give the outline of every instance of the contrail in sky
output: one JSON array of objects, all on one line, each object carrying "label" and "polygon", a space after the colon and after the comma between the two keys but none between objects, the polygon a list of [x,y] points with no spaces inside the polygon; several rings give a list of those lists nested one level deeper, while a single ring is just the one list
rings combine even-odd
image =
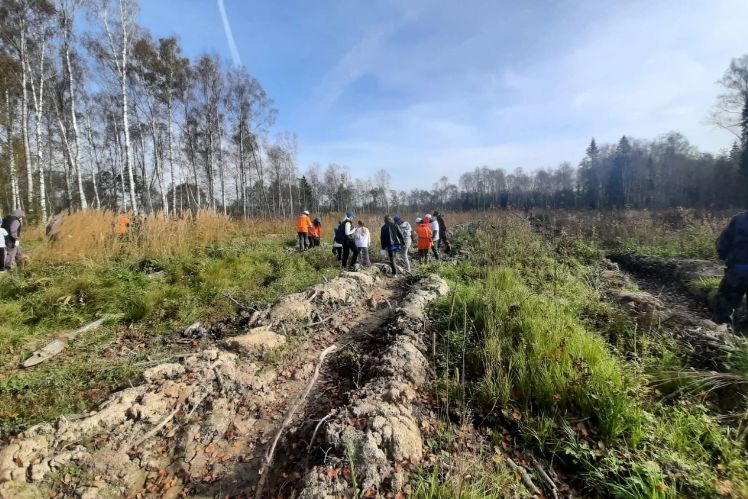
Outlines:
[{"label": "contrail in sky", "polygon": [[224,0],[217,0],[219,9],[221,16],[225,33],[229,47],[232,59],[235,66],[240,66],[241,62],[238,50],[232,32],[226,12],[224,4]]}]

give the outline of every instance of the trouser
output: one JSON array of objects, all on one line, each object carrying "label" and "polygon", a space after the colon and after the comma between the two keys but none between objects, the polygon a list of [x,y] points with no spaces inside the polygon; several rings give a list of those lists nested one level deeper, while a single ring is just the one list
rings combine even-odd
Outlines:
[{"label": "trouser", "polygon": [[387,249],[387,252],[391,269],[393,275],[398,273],[397,271],[397,267],[395,263],[395,257],[397,254],[399,250]]},{"label": "trouser", "polygon": [[420,249],[419,247],[418,254],[418,259],[419,263],[428,263],[429,251],[429,249]]},{"label": "trouser", "polygon": [[348,266],[348,260],[350,254],[351,258],[350,266],[353,267],[356,263],[358,255],[358,249],[353,242],[347,240],[343,243],[342,262],[342,267],[345,268]]},{"label": "trouser", "polygon": [[716,323],[725,323],[730,322],[734,309],[739,307],[744,295],[748,292],[748,270],[740,270],[732,268],[727,268],[719,287],[717,302],[717,309],[713,318]]},{"label": "trouser", "polygon": [[400,247],[398,253],[399,261],[401,261],[407,273],[411,271],[411,267],[410,263],[409,256],[410,245],[404,245]]},{"label": "trouser", "polygon": [[440,241],[439,239],[432,244],[431,249],[435,259],[438,260],[440,259],[439,250],[438,246]]},{"label": "trouser", "polygon": [[338,261],[342,260],[342,256],[343,248],[342,246],[338,247],[335,247],[335,245],[332,249],[333,255],[335,255]]},{"label": "trouser", "polygon": [[451,254],[451,247],[447,239],[442,236],[438,242],[438,249],[441,251],[443,245],[445,253]]},{"label": "trouser", "polygon": [[3,266],[4,267],[0,270],[5,270],[5,263],[6,251],[5,247],[1,248],[0,249],[0,261],[2,262]]},{"label": "trouser", "polygon": [[320,238],[316,236],[309,236],[309,246],[312,247],[316,247],[320,246]]},{"label": "trouser", "polygon": [[369,252],[369,248],[367,247],[358,247],[357,250],[358,250],[358,254],[361,260],[362,265],[371,266],[371,262]]},{"label": "trouser", "polygon": [[305,232],[298,232],[298,239],[299,249],[300,251],[304,251],[310,246],[308,236],[309,235]]},{"label": "trouser", "polygon": [[23,254],[18,246],[14,245],[14,246],[7,247],[5,251],[4,264],[5,269],[9,270],[14,262],[18,267],[23,266]]}]

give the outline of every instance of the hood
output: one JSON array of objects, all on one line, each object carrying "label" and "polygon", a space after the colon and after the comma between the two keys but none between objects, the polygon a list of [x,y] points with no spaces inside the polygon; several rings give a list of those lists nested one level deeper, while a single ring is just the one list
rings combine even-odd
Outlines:
[{"label": "hood", "polygon": [[24,210],[20,209],[16,209],[10,214],[18,218],[22,218],[26,215],[25,214]]}]

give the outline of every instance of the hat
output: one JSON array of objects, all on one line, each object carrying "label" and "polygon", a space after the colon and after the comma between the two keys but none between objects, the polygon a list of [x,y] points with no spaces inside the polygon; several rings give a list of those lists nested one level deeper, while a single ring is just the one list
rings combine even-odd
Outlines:
[{"label": "hat", "polygon": [[305,210],[304,209],[303,214],[308,215],[310,214],[309,211]]},{"label": "hat", "polygon": [[395,222],[399,222],[401,219],[400,215],[396,215],[393,217],[393,221]]},{"label": "hat", "polygon": [[429,214],[426,214],[424,217],[424,219],[430,219],[433,217]]},{"label": "hat", "polygon": [[321,223],[321,218],[319,217],[315,217],[313,221],[319,223]]},{"label": "hat", "polygon": [[347,218],[352,218],[356,216],[355,212],[350,210],[348,211],[345,214]]},{"label": "hat", "polygon": [[415,221],[415,223],[420,223],[422,222],[422,218],[416,218]]}]

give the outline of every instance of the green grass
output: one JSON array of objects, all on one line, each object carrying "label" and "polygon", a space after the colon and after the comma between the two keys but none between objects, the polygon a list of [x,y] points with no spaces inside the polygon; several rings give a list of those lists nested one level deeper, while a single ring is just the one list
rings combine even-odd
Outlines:
[{"label": "green grass", "polygon": [[[301,290],[339,272],[332,255],[323,250],[289,254],[279,243],[238,237],[218,246],[198,249],[189,257],[145,261],[124,257],[105,264],[51,264],[33,263],[22,270],[0,276],[0,312],[4,313],[0,331],[0,435],[12,434],[32,424],[88,409],[108,396],[111,391],[135,382],[150,358],[163,358],[176,353],[167,343],[193,321],[224,317],[235,312],[235,305],[225,297],[225,293],[252,307],[271,302],[283,295]],[[114,318],[98,331],[86,333],[68,345],[62,354],[34,368],[22,370],[15,367],[34,350],[43,346],[57,334],[94,320],[105,313]],[[142,269],[164,271],[149,275]],[[121,355],[120,349],[123,345],[130,350]]]},{"label": "green grass", "polygon": [[[727,490],[737,496],[748,493],[748,477],[745,433],[740,427],[720,424],[713,409],[700,404],[697,395],[666,400],[647,383],[643,373],[652,365],[679,366],[683,358],[652,331],[639,330],[601,299],[596,287],[594,266],[600,261],[595,245],[560,239],[550,242],[533,233],[527,222],[510,214],[473,233],[454,235],[470,248],[469,259],[454,267],[436,267],[452,283],[452,293],[436,303],[431,312],[440,334],[437,340],[439,386],[452,414],[475,414],[478,420],[491,421],[496,428],[509,428],[523,446],[561,466],[580,489],[594,494],[628,498],[715,497]],[[435,486],[450,487],[448,478],[437,478]],[[636,361],[628,360],[634,351]]]}]

